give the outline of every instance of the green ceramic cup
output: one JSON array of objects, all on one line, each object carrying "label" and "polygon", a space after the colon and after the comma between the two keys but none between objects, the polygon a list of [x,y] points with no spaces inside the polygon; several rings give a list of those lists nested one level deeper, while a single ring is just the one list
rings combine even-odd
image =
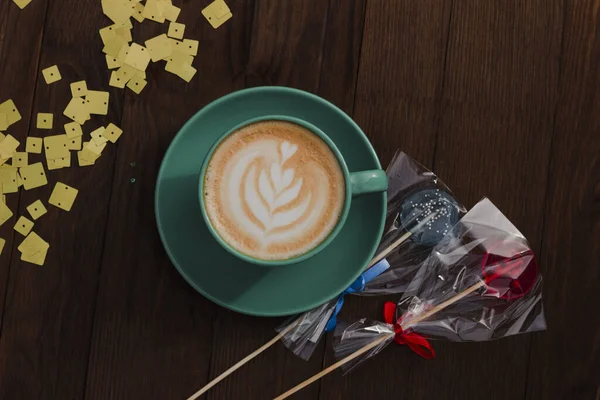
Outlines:
[{"label": "green ceramic cup", "polygon": [[[201,213],[208,229],[218,243],[230,253],[246,262],[265,267],[272,267],[283,266],[298,263],[316,255],[328,246],[341,230],[348,217],[353,197],[370,193],[382,192],[387,190],[387,177],[385,171],[380,169],[350,172],[342,155],[334,143],[325,133],[315,126],[301,119],[282,115],[267,115],[245,121],[226,132],[217,139],[204,159],[200,173],[198,190]],[[309,251],[299,256],[283,260],[265,260],[252,257],[237,250],[224,240],[212,225],[207,213],[204,195],[204,187],[206,170],[214,152],[221,142],[231,134],[244,126],[261,121],[285,121],[297,124],[309,130],[322,139],[330,148],[337,158],[345,179],[345,198],[343,210],[337,224],[324,241]]]}]

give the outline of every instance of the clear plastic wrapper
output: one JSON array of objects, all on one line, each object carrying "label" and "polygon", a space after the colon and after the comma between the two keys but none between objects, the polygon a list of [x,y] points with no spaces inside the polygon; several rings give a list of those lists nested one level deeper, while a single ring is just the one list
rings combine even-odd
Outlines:
[{"label": "clear plastic wrapper", "polygon": [[[411,236],[385,256],[391,266],[389,270],[367,283],[365,289],[356,295],[386,295],[404,292],[422,263],[427,257],[433,248],[467,211],[453,196],[449,188],[433,173],[403,152],[397,151],[386,171],[388,177],[387,206],[387,214],[384,234],[376,254],[380,254],[389,248],[407,233],[411,231]],[[427,218],[431,218],[422,225],[422,221]]]},{"label": "clear plastic wrapper", "polygon": [[288,320],[278,328],[278,333],[288,329],[282,340],[283,344],[299,357],[308,360],[325,332],[335,330],[336,318],[343,305],[345,295],[383,295],[401,293],[406,289],[421,265],[433,248],[467,211],[454,198],[446,185],[434,174],[403,152],[398,151],[387,168],[388,184],[387,214],[384,234],[371,266],[345,291],[336,299]]},{"label": "clear plastic wrapper", "polygon": [[290,331],[281,338],[282,343],[296,355],[304,360],[308,360],[311,356],[325,333],[325,328],[335,309],[337,298],[320,306],[285,321],[277,330],[280,332],[288,327],[292,326]]},{"label": "clear plastic wrapper", "polygon": [[487,341],[522,333],[544,330],[546,326],[542,302],[541,287],[542,279],[533,253],[526,239],[508,219],[487,199],[483,199],[456,224],[435,247],[420,268],[398,304],[386,304],[385,322],[377,322],[364,319],[349,325],[339,325],[334,340],[334,350],[337,357],[343,358],[370,345],[372,349],[343,365],[347,372],[366,359],[376,354],[393,341],[410,346],[416,352],[428,358],[434,354],[429,340],[472,341]]}]

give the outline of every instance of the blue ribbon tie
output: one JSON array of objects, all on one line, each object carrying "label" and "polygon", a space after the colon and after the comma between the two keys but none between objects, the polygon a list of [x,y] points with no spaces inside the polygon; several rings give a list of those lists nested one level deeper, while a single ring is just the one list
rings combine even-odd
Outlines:
[{"label": "blue ribbon tie", "polygon": [[361,292],[365,289],[366,284],[387,270],[391,266],[385,258],[375,264],[361,275],[343,292],[339,296],[333,313],[326,325],[325,331],[329,332],[335,329],[337,322],[337,316],[343,307],[345,294]]}]

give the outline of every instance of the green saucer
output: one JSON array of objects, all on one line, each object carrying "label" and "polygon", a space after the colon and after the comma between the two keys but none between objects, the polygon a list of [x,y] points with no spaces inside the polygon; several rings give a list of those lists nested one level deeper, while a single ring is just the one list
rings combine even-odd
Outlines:
[{"label": "green saucer", "polygon": [[382,233],[386,211],[386,193],[377,193],[355,198],[352,202],[348,219],[339,234],[328,247],[315,256],[296,264],[271,269],[244,262],[223,249],[214,239],[203,221],[198,200],[198,181],[203,159],[216,139],[225,132],[244,121],[265,115],[285,115],[302,119],[318,127],[328,135],[342,153],[350,171],[358,171],[380,168],[380,163],[368,140],[357,125],[342,111],[327,101],[309,93],[284,87],[259,87],[236,92],[221,98],[203,108],[184,125],[173,140],[164,157],[157,180],[155,203],[155,210],[159,234],[170,259],[189,284],[206,297],[218,304],[241,313],[264,316],[282,316],[306,311],[334,298],[355,280],[374,255]]}]

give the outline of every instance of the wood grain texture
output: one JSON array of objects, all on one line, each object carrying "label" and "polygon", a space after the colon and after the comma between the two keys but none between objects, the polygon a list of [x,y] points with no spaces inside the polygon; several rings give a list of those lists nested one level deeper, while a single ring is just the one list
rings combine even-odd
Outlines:
[{"label": "wood grain texture", "polygon": [[[8,129],[4,134],[10,134],[23,143],[27,136],[32,109],[37,77],[39,59],[46,18],[47,1],[38,1],[34,6],[22,11],[11,1],[2,1],[0,5],[0,103],[12,98],[20,113],[23,118]],[[0,228],[0,237],[6,240],[3,252],[0,256],[0,336],[2,332],[6,293],[8,283],[13,240],[15,233],[12,229],[17,217],[13,217]],[[15,210],[18,204],[19,194],[9,194],[7,198],[7,204],[11,210]],[[21,29],[26,25],[30,29]],[[2,372],[0,368],[0,377]]]},{"label": "wood grain texture", "polygon": [[399,147],[426,165],[432,165],[436,124],[443,77],[450,10],[450,0],[433,0],[402,2],[392,2],[380,0],[372,0],[367,3],[360,68],[358,78],[354,118],[373,143],[383,165],[386,165]]},{"label": "wood grain texture", "polygon": [[[164,71],[164,62],[151,64],[147,72],[149,82],[140,96],[127,91],[123,114],[123,134],[119,142],[97,304],[85,399],[185,399],[207,382],[210,359],[214,312],[219,308],[196,293],[173,268],[164,251],[156,229],[154,215],[154,195],[155,181],[162,158],[170,142],[184,122],[203,106],[214,99],[240,88],[244,80],[238,79],[248,48],[247,32],[252,16],[247,3],[239,2],[231,5],[235,18],[216,31],[200,16],[204,2],[178,4],[184,8],[178,20],[186,25],[186,37],[200,41],[196,76],[189,84]],[[146,21],[135,25],[134,41],[142,42],[166,31],[168,26]]]},{"label": "wood grain texture", "polygon": [[[544,0],[514,1],[492,2],[483,7],[477,1],[458,1],[453,3],[451,27],[435,159],[435,171],[469,208],[483,196],[489,197],[526,236],[535,251],[539,253],[543,223],[546,183],[558,82],[562,13],[561,2]],[[486,343],[436,343],[437,357],[433,364],[412,356],[409,381],[405,393],[411,399],[446,398],[481,399],[502,399],[525,396],[530,336],[525,335]],[[435,385],[430,384],[431,367],[438,371],[455,371],[450,374],[436,373]],[[488,386],[493,379],[493,390]]]},{"label": "wood grain texture", "polygon": [[[7,375],[0,378],[16,385],[1,385],[2,398],[56,398],[58,392],[62,398],[80,398],[83,393],[97,283],[112,172],[113,158],[109,149],[92,170],[71,168],[57,171],[48,171],[49,186],[21,193],[19,215],[26,214],[25,207],[40,197],[46,203],[56,181],[64,182],[80,190],[80,194],[73,209],[68,214],[49,205],[49,213],[37,221],[34,230],[51,244],[45,268],[41,268],[20,262],[16,248],[22,237],[14,244],[9,294],[0,351],[1,368]],[[86,4],[66,13],[57,3],[50,3],[39,69],[58,64],[63,80],[48,86],[40,76],[37,82],[32,119],[40,112],[54,112],[54,132],[59,133],[67,120],[61,113],[71,96],[69,82],[86,79],[90,88],[105,88],[107,82],[101,78],[104,56],[87,44],[98,40],[95,32],[88,27],[102,23],[99,4]],[[120,118],[121,103],[119,97],[112,92],[109,118],[94,118],[84,126],[86,131],[108,121]],[[29,132],[30,136],[44,136],[49,133],[37,130],[33,122]],[[30,156],[30,162],[41,161],[41,156]],[[71,26],[69,30],[62,29],[67,25]],[[94,204],[89,209],[85,204]]]},{"label": "wood grain texture", "polygon": [[346,2],[338,0],[330,0],[327,12],[327,21],[322,53],[323,60],[321,66],[318,94],[331,102],[352,116],[353,112],[356,92],[356,85],[361,53],[365,15],[367,0],[357,0],[350,2]]},{"label": "wood grain texture", "polygon": [[549,330],[532,338],[527,390],[527,399],[568,399],[597,400],[600,394],[600,316],[595,306],[600,287],[600,103],[597,98],[600,91],[600,15],[598,2],[565,2],[563,51],[561,61],[560,97],[557,110],[548,186],[546,193],[545,221],[540,264],[544,273],[545,307]]},{"label": "wood grain texture", "polygon": [[[100,261],[114,160],[110,149],[102,157],[91,170],[75,168],[76,161],[72,161],[73,168],[47,172],[49,184],[42,188],[21,192],[17,215],[27,215],[25,207],[40,198],[46,204],[55,183],[60,181],[78,189],[80,193],[72,210],[68,213],[48,205],[48,213],[35,223],[34,230],[51,245],[44,268],[22,262],[16,248],[24,238],[17,234],[12,247],[11,267],[0,349],[0,398],[77,399],[83,395]],[[49,2],[47,11],[43,2],[34,2],[21,12],[25,18],[32,13],[47,16],[42,45],[39,67],[34,69],[33,64],[24,70],[11,56],[12,52],[26,51],[30,44],[16,39],[23,49],[7,49],[6,56],[16,83],[21,78],[36,83],[35,88],[28,84],[12,88],[19,98],[35,93],[33,108],[25,110],[25,122],[31,117],[28,135],[40,137],[50,133],[35,128],[35,120],[38,112],[52,112],[54,116],[54,134],[65,130],[62,125],[69,121],[61,114],[71,97],[69,83],[86,78],[90,88],[102,89],[108,86],[100,72],[104,67],[104,57],[92,43],[100,44],[94,27],[100,27],[103,20],[99,3],[88,2],[66,10],[59,2]],[[94,118],[85,125],[85,130],[119,118],[121,107],[120,98],[113,91],[108,118]],[[41,69],[57,64],[63,80],[48,86],[41,76]],[[26,21],[15,18],[20,32],[26,32]],[[30,155],[29,162],[42,161],[42,155]],[[34,32],[41,21],[31,20],[30,25]],[[18,133],[24,147],[27,130]],[[19,122],[19,130],[25,124]]]}]

